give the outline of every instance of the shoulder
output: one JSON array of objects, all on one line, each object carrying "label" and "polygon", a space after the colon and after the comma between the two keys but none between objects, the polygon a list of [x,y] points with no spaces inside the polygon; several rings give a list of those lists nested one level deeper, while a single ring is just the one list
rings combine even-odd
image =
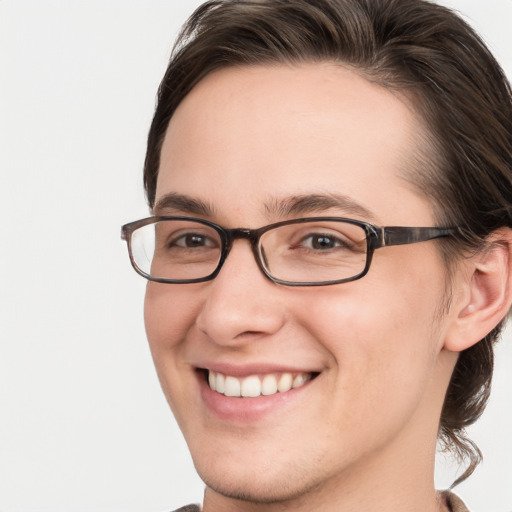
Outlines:
[{"label": "shoulder", "polygon": [[175,510],[174,512],[201,512],[202,508],[198,505],[187,505],[185,506]]},{"label": "shoulder", "polygon": [[457,495],[449,491],[445,491],[441,494],[445,500],[448,507],[451,512],[470,512],[466,505],[464,503]]}]

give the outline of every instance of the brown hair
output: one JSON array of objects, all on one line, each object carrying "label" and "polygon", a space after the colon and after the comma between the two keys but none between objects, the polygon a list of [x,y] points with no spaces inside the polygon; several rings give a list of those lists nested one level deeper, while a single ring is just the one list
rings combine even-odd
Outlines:
[{"label": "brown hair", "polygon": [[[510,86],[498,64],[477,34],[458,16],[447,8],[421,0],[218,0],[208,2],[196,10],[182,30],[159,90],[156,110],[149,133],[144,172],[144,183],[150,207],[154,204],[162,142],[170,119],[181,101],[199,81],[214,70],[231,66],[329,61],[342,62],[354,67],[364,77],[389,89],[400,90],[408,96],[427,127],[427,150],[417,166],[406,178],[433,201],[439,225],[461,226],[461,240],[441,244],[448,263],[465,249],[480,247],[491,232],[503,226],[512,227],[512,96]],[[460,354],[447,393],[440,422],[439,439],[462,459],[469,459],[468,467],[457,483],[471,474],[482,457],[478,448],[465,434],[465,428],[481,416],[488,399],[493,369],[493,346],[502,327],[503,321],[480,342]]]}]

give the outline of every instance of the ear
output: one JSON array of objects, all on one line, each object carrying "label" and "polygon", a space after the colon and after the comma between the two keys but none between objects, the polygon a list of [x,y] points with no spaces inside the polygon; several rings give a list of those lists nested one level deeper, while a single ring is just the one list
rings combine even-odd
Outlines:
[{"label": "ear", "polygon": [[507,314],[511,306],[512,300],[512,231],[507,228],[499,228],[488,237],[486,246],[476,254],[463,262],[463,268],[458,282],[460,286],[454,293],[451,315],[451,322],[445,339],[444,348],[450,351],[459,352],[471,347],[486,336]]}]

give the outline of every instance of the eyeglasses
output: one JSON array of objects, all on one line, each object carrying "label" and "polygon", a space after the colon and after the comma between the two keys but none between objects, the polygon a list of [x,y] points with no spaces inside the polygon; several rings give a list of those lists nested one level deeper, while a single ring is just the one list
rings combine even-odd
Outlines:
[{"label": "eyeglasses", "polygon": [[368,272],[374,251],[382,247],[414,243],[452,236],[457,232],[457,228],[419,227],[379,227],[365,222],[336,217],[320,217],[295,219],[272,224],[256,229],[227,229],[205,220],[178,216],[154,216],[123,225],[121,237],[127,242],[130,260],[135,270],[146,279],[162,283],[196,283],[211,280],[218,274],[236,239],[248,239],[259,268],[273,282],[290,286],[314,286],[336,284],[355,280],[362,277]]}]

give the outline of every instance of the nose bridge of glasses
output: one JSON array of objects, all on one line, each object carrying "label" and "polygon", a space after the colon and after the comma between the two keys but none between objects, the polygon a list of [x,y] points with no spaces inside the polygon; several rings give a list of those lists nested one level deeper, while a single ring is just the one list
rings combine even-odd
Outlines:
[{"label": "nose bridge of glasses", "polygon": [[252,247],[257,243],[258,237],[255,231],[247,228],[236,228],[234,229],[230,229],[226,230],[229,245],[231,245],[234,240],[241,239],[247,239]]},{"label": "nose bridge of glasses", "polygon": [[259,239],[258,232],[254,230],[246,228],[236,228],[232,229],[225,229],[226,239],[226,256],[230,251],[232,247],[234,241],[240,239],[244,239],[248,241],[250,245],[256,259],[259,265],[257,250],[258,240]]},{"label": "nose bridge of glasses", "polygon": [[259,230],[255,230],[247,228],[236,228],[232,229],[226,229],[225,232],[227,240],[226,246],[225,257],[222,259],[225,259],[231,250],[234,241],[240,239],[244,239],[248,241],[251,247],[256,262],[261,269],[262,267],[262,263],[260,260],[260,256],[258,252]]}]

